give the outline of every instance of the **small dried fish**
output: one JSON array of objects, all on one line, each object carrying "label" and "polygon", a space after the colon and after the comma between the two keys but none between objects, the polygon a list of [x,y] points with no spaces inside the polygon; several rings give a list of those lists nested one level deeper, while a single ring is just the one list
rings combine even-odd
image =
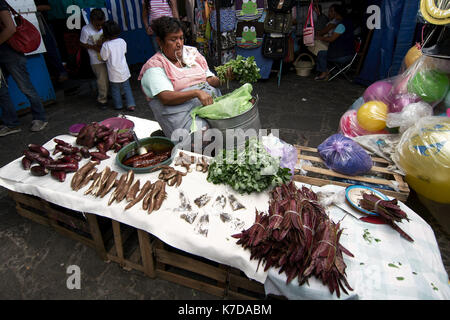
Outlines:
[{"label": "small dried fish", "polygon": [[220,209],[224,209],[226,205],[226,197],[223,195],[219,195],[216,199],[213,205],[213,207]]},{"label": "small dried fish", "polygon": [[223,212],[220,215],[220,219],[225,223],[231,221],[232,219],[231,215],[229,213]]},{"label": "small dried fish", "polygon": [[191,224],[194,222],[198,214],[198,212],[196,211],[188,211],[180,215],[180,218],[184,219],[186,221]]},{"label": "small dried fish", "polygon": [[188,199],[185,195],[184,192],[181,191],[179,192],[180,204],[181,202],[180,207],[181,209],[191,211],[192,209],[192,207]]},{"label": "small dried fish", "polygon": [[200,208],[204,207],[210,200],[211,198],[212,197],[207,194],[205,194],[201,196],[194,200],[194,203]]},{"label": "small dried fish", "polygon": [[209,218],[209,214],[205,214],[201,216],[195,228],[195,231],[201,235],[207,237],[208,233]]},{"label": "small dried fish", "polygon": [[230,202],[230,206],[232,207],[233,211],[239,210],[241,209],[245,209],[245,206],[240,203],[233,194],[227,195]]}]

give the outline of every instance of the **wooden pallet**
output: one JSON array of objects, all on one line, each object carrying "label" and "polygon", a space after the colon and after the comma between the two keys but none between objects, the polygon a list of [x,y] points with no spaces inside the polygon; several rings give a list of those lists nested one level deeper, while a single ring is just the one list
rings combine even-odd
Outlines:
[{"label": "wooden pallet", "polygon": [[153,237],[148,233],[142,230],[134,228],[118,222],[110,219],[112,227],[112,234],[103,235],[106,243],[107,253],[107,258],[111,261],[118,263],[123,268],[128,271],[133,269],[144,273],[151,278],[155,278],[155,271],[153,254],[152,239]]},{"label": "wooden pallet", "polygon": [[[317,186],[322,186],[330,184],[346,187],[350,185],[360,183],[371,184],[372,187],[389,196],[394,197],[403,202],[406,202],[410,192],[409,186],[400,174],[393,172],[386,167],[392,163],[382,158],[371,156],[374,164],[369,173],[363,176],[347,176],[328,169],[321,158],[316,148],[295,145],[298,155],[298,163],[302,160],[309,160],[313,165],[302,165],[302,169],[306,171],[306,175],[300,174],[299,170],[296,170],[294,178],[295,181],[301,182]],[[377,187],[377,185],[385,186],[391,188],[391,190]],[[353,184],[342,180],[350,180],[355,181]],[[393,184],[397,184],[397,190],[393,190]]]},{"label": "wooden pallet", "polygon": [[26,218],[38,223],[52,228],[61,234],[95,249],[100,257],[104,260],[107,260],[101,229],[104,225],[100,226],[96,214],[84,213],[72,210],[53,204],[35,196],[9,191],[10,197],[15,201],[17,213]]},{"label": "wooden pallet", "polygon": [[243,272],[237,269],[229,267],[228,276],[228,292],[227,297],[232,299],[255,300],[261,299],[265,299],[265,294],[264,285],[254,280],[249,279]]},{"label": "wooden pallet", "polygon": [[174,248],[155,238],[153,247],[156,264],[156,277],[173,282],[204,292],[223,298],[227,295],[227,287],[228,267],[201,257],[195,256]]}]

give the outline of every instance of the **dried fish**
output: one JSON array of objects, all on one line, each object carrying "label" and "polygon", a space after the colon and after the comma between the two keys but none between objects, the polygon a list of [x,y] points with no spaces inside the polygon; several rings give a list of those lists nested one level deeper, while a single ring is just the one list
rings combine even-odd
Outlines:
[{"label": "dried fish", "polygon": [[223,212],[220,214],[220,218],[224,223],[229,222],[233,219],[232,218],[230,214],[225,212]]},{"label": "dried fish", "polygon": [[200,208],[204,207],[210,200],[211,198],[212,197],[207,194],[203,194],[203,195],[194,200],[194,203]]},{"label": "dried fish", "polygon": [[219,195],[216,199],[213,205],[213,207],[220,209],[224,209],[226,205],[226,197],[223,195]]},{"label": "dried fish", "polygon": [[181,214],[180,217],[181,218],[188,222],[188,223],[192,224],[195,220],[198,214],[198,211],[186,211],[186,212]]},{"label": "dried fish", "polygon": [[228,195],[228,197],[230,204],[233,210],[234,211],[242,209],[245,209],[245,206],[240,203],[233,194]]},{"label": "dried fish", "polygon": [[195,228],[195,231],[199,234],[204,236],[207,237],[208,233],[209,219],[209,215],[207,214],[205,214],[201,216]]},{"label": "dried fish", "polygon": [[184,192],[180,191],[179,193],[180,202],[180,206],[179,208],[183,209],[181,210],[186,210],[191,211],[192,209],[192,207],[189,200],[185,195]]}]

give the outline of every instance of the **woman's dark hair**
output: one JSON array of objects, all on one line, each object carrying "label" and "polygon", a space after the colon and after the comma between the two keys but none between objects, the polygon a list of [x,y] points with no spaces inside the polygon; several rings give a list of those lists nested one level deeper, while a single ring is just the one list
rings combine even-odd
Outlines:
[{"label": "woman's dark hair", "polygon": [[98,21],[105,20],[105,14],[102,9],[96,8],[90,12],[90,20],[94,21]]},{"label": "woman's dark hair", "polygon": [[334,5],[333,5],[335,13],[339,14],[342,18],[345,18],[347,16],[347,12],[345,7],[341,5],[336,4]]},{"label": "woman's dark hair", "polygon": [[107,20],[103,26],[103,36],[107,39],[112,39],[119,36],[121,32],[121,28],[120,27],[116,22],[112,20]]},{"label": "woman's dark hair", "polygon": [[155,32],[156,36],[160,38],[163,42],[164,41],[166,36],[171,33],[175,33],[181,30],[182,30],[184,34],[184,29],[183,25],[180,20],[176,19],[172,17],[164,16],[154,20],[151,25],[152,30]]}]

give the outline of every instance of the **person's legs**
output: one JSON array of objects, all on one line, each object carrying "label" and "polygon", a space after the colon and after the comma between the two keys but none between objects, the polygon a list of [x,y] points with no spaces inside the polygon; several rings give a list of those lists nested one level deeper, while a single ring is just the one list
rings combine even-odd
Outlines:
[{"label": "person's legs", "polygon": [[45,32],[42,36],[45,46],[47,50],[47,61],[55,72],[59,82],[67,79],[68,75],[66,70],[63,65],[61,57],[56,41],[55,37],[49,25],[45,24]]},{"label": "person's legs", "polygon": [[6,81],[0,77],[0,101],[1,119],[4,124],[0,126],[0,136],[5,136],[5,135],[22,131],[18,127],[20,123],[13,103],[10,97]]},{"label": "person's legs", "polygon": [[136,105],[133,94],[131,88],[130,84],[129,79],[122,83],[122,87],[125,95],[127,110],[132,111],[134,111],[134,109]]},{"label": "person's legs", "polygon": [[322,80],[326,79],[328,73],[327,64],[327,54],[328,52],[324,50],[320,51],[319,51],[317,55],[316,68],[317,72],[319,72],[319,75],[314,79],[317,80]]},{"label": "person's legs", "polygon": [[40,98],[30,79],[30,76],[27,69],[27,60],[25,56],[15,51],[7,45],[1,48],[3,52],[0,55],[0,62],[2,65],[2,69],[6,71],[6,73],[10,74],[15,81],[18,87],[30,102],[30,106],[33,119],[43,123],[47,122],[46,113]]},{"label": "person's legs", "polygon": [[103,63],[99,64],[91,65],[93,71],[96,77],[98,90],[97,102],[103,105],[107,104],[107,99],[109,82],[108,77],[106,63]]},{"label": "person's legs", "polygon": [[122,99],[120,89],[122,84],[120,83],[116,83],[110,82],[111,95],[113,102],[114,108],[118,110],[122,109],[123,107]]}]

